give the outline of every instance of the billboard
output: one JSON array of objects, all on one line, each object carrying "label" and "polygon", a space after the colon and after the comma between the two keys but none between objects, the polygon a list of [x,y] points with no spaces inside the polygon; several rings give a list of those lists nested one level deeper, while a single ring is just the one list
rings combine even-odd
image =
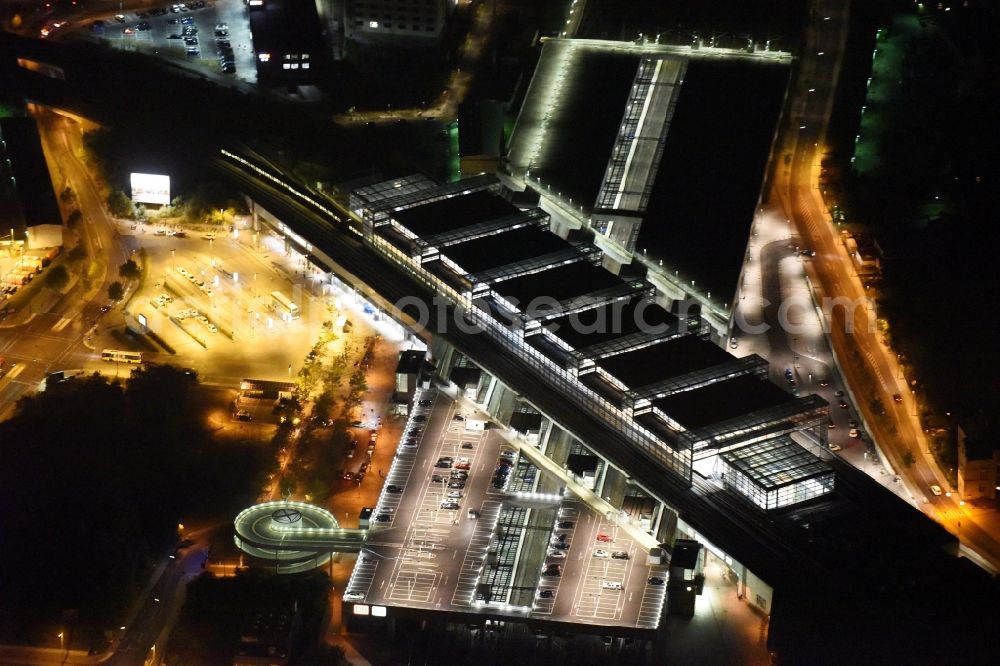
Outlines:
[{"label": "billboard", "polygon": [[133,202],[163,205],[170,205],[170,176],[139,173],[131,173],[131,192]]}]

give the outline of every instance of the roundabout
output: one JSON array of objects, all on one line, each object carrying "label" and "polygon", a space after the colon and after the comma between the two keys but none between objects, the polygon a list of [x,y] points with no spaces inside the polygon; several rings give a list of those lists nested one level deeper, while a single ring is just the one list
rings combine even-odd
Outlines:
[{"label": "roundabout", "polygon": [[282,500],[258,504],[241,511],[234,521],[234,542],[241,550],[252,557],[273,563],[277,573],[300,573],[326,564],[335,552],[358,552],[363,544],[368,531],[363,529],[341,528],[332,513],[318,506],[301,502]]}]

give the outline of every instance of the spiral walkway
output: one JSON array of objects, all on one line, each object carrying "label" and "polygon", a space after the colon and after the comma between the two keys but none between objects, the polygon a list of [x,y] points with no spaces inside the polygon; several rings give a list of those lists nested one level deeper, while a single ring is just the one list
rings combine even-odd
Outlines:
[{"label": "spiral walkway", "polygon": [[242,551],[256,558],[273,562],[278,573],[296,573],[310,570],[327,563],[334,552],[359,552],[369,531],[362,529],[341,528],[332,513],[320,507],[306,503],[282,500],[258,504],[241,511],[234,521],[234,542]]}]

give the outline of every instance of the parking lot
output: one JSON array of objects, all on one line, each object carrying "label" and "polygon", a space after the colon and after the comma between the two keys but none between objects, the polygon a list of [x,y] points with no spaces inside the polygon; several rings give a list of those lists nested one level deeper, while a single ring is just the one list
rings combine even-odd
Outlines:
[{"label": "parking lot", "polygon": [[[435,389],[420,394],[417,406],[403,427],[403,434],[373,516],[372,531],[344,597],[345,601],[468,611],[496,611],[502,603],[525,585],[536,586],[528,614],[541,618],[594,624],[654,628],[658,625],[665,594],[666,566],[648,566],[645,552],[607,516],[600,515],[574,496],[563,497],[555,508],[524,509],[520,499],[541,472],[526,462],[519,464],[517,453],[495,431],[466,429],[471,410]],[[528,537],[536,529],[525,520],[525,510],[556,517],[541,539]],[[518,561],[542,561],[536,575],[517,566]],[[491,583],[491,599],[482,598],[485,582]]]},{"label": "parking lot", "polygon": [[85,29],[90,38],[104,40],[118,48],[135,50],[184,62],[205,71],[251,83],[256,83],[256,71],[249,24],[244,3],[239,0],[198,0],[189,4],[166,4],[156,8],[146,9],[95,20]]},{"label": "parking lot", "polygon": [[438,608],[449,604],[466,577],[462,571],[469,551],[483,548],[483,536],[474,537],[499,501],[486,499],[490,477],[484,470],[492,470],[501,444],[500,438],[482,430],[466,430],[466,422],[449,397],[432,390],[420,393],[417,406],[404,425],[396,456],[391,466],[373,515],[373,531],[362,557],[376,561],[365,565],[374,574],[357,577],[344,598],[379,598],[402,605],[420,605]]}]

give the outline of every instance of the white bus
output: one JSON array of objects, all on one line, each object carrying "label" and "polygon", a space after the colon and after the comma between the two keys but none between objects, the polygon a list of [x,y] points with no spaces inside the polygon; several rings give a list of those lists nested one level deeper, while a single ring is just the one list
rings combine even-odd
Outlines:
[{"label": "white bus", "polygon": [[136,352],[108,349],[102,351],[101,357],[102,361],[129,363],[133,363],[138,364],[142,363],[142,357],[141,352]]},{"label": "white bus", "polygon": [[279,291],[275,291],[271,293],[272,299],[272,304],[276,313],[285,321],[291,321],[299,318],[300,314],[300,309]]}]

